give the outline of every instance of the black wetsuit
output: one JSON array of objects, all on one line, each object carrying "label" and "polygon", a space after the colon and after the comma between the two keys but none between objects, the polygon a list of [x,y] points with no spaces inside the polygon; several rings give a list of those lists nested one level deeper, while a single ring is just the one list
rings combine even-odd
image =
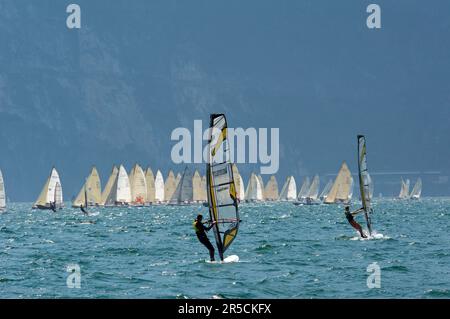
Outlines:
[{"label": "black wetsuit", "polygon": [[195,229],[198,240],[209,250],[210,257],[211,261],[215,261],[215,257],[214,255],[215,251],[213,246],[209,240],[206,234],[206,232],[210,230],[213,226],[205,227],[202,223],[195,220],[193,224],[194,229]]}]

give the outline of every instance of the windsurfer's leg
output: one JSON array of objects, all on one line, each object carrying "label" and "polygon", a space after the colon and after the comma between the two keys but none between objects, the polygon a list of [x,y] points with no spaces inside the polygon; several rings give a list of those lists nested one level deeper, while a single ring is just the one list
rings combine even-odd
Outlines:
[{"label": "windsurfer's leg", "polygon": [[211,243],[207,237],[199,237],[200,242],[209,250],[210,257],[211,261],[214,261],[215,259],[214,252],[215,254],[214,248]]},{"label": "windsurfer's leg", "polygon": [[366,237],[363,232],[362,227],[356,222],[354,220],[351,224],[360,234],[362,238],[366,238]]}]

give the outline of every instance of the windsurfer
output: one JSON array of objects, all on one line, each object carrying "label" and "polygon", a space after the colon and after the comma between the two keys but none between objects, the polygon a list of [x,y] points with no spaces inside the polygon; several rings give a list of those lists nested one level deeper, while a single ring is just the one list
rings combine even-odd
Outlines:
[{"label": "windsurfer", "polygon": [[86,215],[88,215],[88,213],[85,209],[82,203],[80,206],[81,211]]},{"label": "windsurfer", "polygon": [[211,262],[215,260],[214,252],[215,253],[213,245],[212,245],[207,236],[206,233],[208,231],[213,227],[216,222],[215,221],[209,224],[211,226],[205,227],[203,222],[202,224],[203,215],[199,214],[196,219],[193,223],[193,226],[197,236],[198,240],[209,250],[210,258]]},{"label": "windsurfer", "polygon": [[347,219],[351,226],[357,230],[360,234],[362,238],[367,238],[367,237],[363,232],[361,225],[354,220],[354,216],[363,211],[364,211],[363,208],[361,208],[353,212],[350,212],[350,210],[349,206],[345,206],[345,215]]}]

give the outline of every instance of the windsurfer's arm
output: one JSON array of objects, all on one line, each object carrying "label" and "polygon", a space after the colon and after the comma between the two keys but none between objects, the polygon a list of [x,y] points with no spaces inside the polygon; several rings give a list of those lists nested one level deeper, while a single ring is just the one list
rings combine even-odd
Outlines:
[{"label": "windsurfer's arm", "polygon": [[351,213],[354,217],[355,216],[361,212],[364,211],[364,208],[361,208]]},{"label": "windsurfer's arm", "polygon": [[215,223],[216,225],[216,221],[208,221],[207,223],[211,224],[209,225],[211,226],[205,227],[205,231],[209,231],[214,225]]}]

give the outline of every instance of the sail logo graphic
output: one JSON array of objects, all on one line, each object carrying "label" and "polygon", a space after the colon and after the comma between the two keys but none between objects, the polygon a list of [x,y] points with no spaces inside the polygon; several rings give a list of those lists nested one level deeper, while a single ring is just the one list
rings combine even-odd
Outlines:
[{"label": "sail logo graphic", "polygon": [[379,265],[375,262],[368,266],[366,271],[370,274],[367,279],[367,287],[370,289],[377,288],[381,288],[381,269]]},{"label": "sail logo graphic", "polygon": [[80,266],[77,264],[71,264],[67,266],[66,271],[66,272],[70,273],[67,277],[66,283],[68,288],[71,289],[75,288],[80,290],[81,286],[81,273]]},{"label": "sail logo graphic", "polygon": [[[278,172],[279,168],[279,128],[270,128],[270,154],[269,151],[269,128],[249,128],[245,129],[241,128],[233,128],[227,127],[227,136],[229,144],[229,156],[232,163],[238,163],[262,164],[260,168],[261,174],[274,174]],[[208,140],[210,128],[203,130],[202,120],[194,120],[194,128],[193,133],[187,128],[179,127],[174,129],[171,134],[171,140],[178,142],[172,147],[171,154],[171,159],[176,164],[198,164],[207,163],[208,159],[208,147],[202,143]],[[221,135],[215,132],[216,128],[212,128],[213,135]]]}]

